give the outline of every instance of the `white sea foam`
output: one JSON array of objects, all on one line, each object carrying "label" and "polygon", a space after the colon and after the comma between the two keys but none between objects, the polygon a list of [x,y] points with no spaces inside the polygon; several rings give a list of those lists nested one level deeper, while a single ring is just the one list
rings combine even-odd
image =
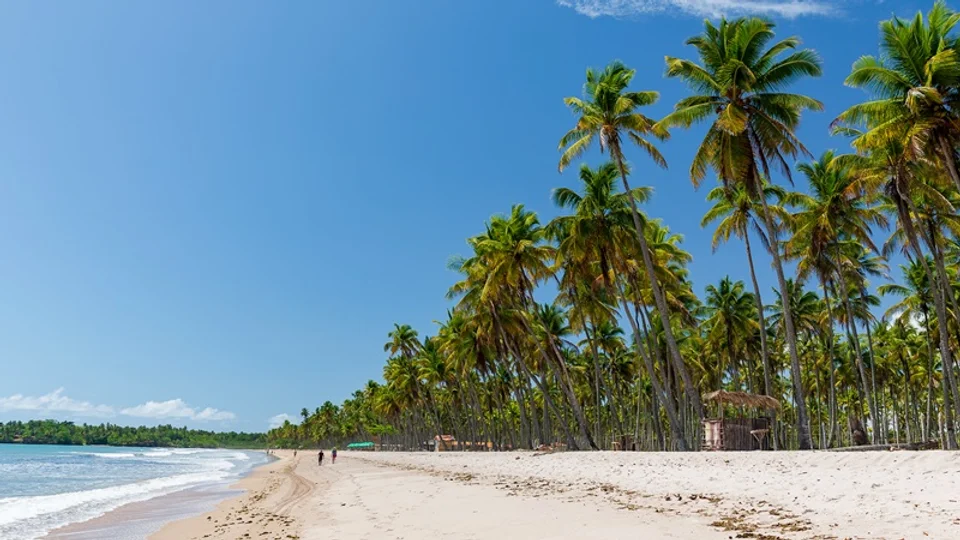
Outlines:
[{"label": "white sea foam", "polygon": [[251,459],[246,453],[229,451],[206,451],[149,450],[142,452],[74,452],[112,461],[115,465],[108,465],[106,461],[88,460],[91,470],[106,474],[108,478],[113,478],[111,470],[124,462],[114,460],[144,460],[145,467],[155,467],[162,476],[113,486],[60,493],[0,498],[0,539],[27,539],[38,538],[53,529],[69,524],[94,518],[128,503],[137,502],[190,488],[224,482],[249,468],[237,469],[238,462]]},{"label": "white sea foam", "polygon": [[[133,453],[89,453],[89,455],[100,458],[109,459],[123,459],[134,458],[139,454]],[[80,452],[76,452],[76,454],[85,454]]]}]

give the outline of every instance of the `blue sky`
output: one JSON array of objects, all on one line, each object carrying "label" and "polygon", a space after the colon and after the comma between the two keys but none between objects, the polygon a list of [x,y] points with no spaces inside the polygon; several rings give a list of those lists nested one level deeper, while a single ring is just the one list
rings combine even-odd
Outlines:
[{"label": "blue sky", "polygon": [[[580,93],[585,68],[618,59],[639,70],[634,87],[663,93],[649,115],[662,116],[687,91],[678,81],[664,79],[664,55],[693,56],[683,40],[701,30],[704,16],[761,11],[778,20],[780,35],[798,34],[824,58],[824,77],[795,87],[827,104],[825,113],[806,115],[799,135],[814,153],[847,145],[827,135],[827,125],[840,111],[864,95],[841,84],[856,56],[876,53],[879,19],[929,8],[930,2],[801,2],[714,0],[419,0],[358,0],[350,2],[282,2],[231,1],[140,3],[6,3],[0,25],[0,420],[49,417],[150,424],[164,422],[219,429],[263,430],[272,417],[344,398],[382,371],[384,338],[394,322],[413,324],[426,336],[449,307],[443,293],[456,278],[444,265],[491,216],[521,202],[551,219],[550,189],[575,183],[575,167],[562,176],[556,173],[557,139],[574,121],[561,98]],[[696,256],[690,271],[698,292],[724,275],[748,279],[741,246],[732,244],[711,255],[710,233],[699,228],[706,190],[695,192],[685,174],[703,129],[675,133],[661,148],[672,168],[662,172],[634,153],[634,183],[654,186],[657,194],[645,210],[686,237],[685,247]],[[760,270],[765,289],[774,283],[765,263]]]}]

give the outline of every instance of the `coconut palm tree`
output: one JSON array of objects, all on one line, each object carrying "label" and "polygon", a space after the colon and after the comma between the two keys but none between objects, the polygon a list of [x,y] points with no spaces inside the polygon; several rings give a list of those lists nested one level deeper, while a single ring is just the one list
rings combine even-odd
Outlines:
[{"label": "coconut palm tree", "polygon": [[[779,329],[781,340],[786,326],[784,322],[787,312],[791,313],[795,322],[797,335],[803,337],[806,342],[813,343],[818,336],[822,337],[826,314],[823,303],[814,292],[805,290],[801,284],[790,278],[786,283],[787,295],[783,295],[778,290],[774,288],[775,302],[769,309],[771,326]],[[794,399],[798,404],[801,398],[794,393]],[[786,310],[784,307],[784,296],[788,299]],[[791,378],[795,378],[795,374],[791,373]],[[832,358],[827,359],[832,365]]]},{"label": "coconut palm tree", "polygon": [[[620,280],[633,269],[637,244],[632,221],[629,197],[642,203],[649,198],[651,190],[645,187],[635,188],[630,196],[615,187],[619,168],[611,161],[594,170],[583,164],[580,171],[583,193],[567,188],[556,188],[553,193],[554,202],[559,206],[571,209],[575,213],[557,218],[548,226],[554,237],[559,239],[558,253],[565,271],[560,289],[573,291],[559,297],[573,305],[572,320],[581,319],[594,358],[597,402],[599,410],[600,390],[600,359],[591,340],[586,320],[605,322],[614,316],[608,304],[618,294]],[[663,392],[659,399],[667,408],[667,414],[675,437],[682,437],[682,423],[672,405],[675,401],[671,386],[659,386]],[[651,249],[655,252],[663,246],[673,254],[678,253],[671,241],[664,244],[659,243]],[[662,265],[658,263],[658,282],[669,281],[669,276],[664,274]],[[654,227],[648,223],[647,232],[653,231]]]},{"label": "coconut palm tree", "polygon": [[417,331],[413,329],[410,325],[401,325],[395,323],[392,331],[388,333],[389,341],[384,344],[384,351],[393,355],[402,354],[406,359],[411,359],[418,353],[421,348]]},{"label": "coconut palm tree", "polygon": [[[878,286],[878,292],[882,295],[893,295],[902,299],[888,308],[885,317],[889,319],[922,322],[927,349],[926,354],[926,370],[928,377],[927,397],[929,402],[934,392],[934,366],[936,362],[931,319],[931,307],[933,303],[933,293],[930,286],[929,276],[920,261],[913,260],[907,265],[899,265],[904,279],[901,284],[892,283]],[[930,403],[928,403],[925,427],[924,431],[925,436],[933,431],[932,416],[929,411]],[[926,262],[927,266],[932,265],[932,256]],[[945,402],[945,413],[949,415],[949,408]]]},{"label": "coconut palm tree", "polygon": [[[596,408],[600,411],[601,393],[601,360],[592,338],[590,326],[615,317],[612,302],[616,294],[618,274],[622,273],[627,256],[621,246],[635,244],[635,232],[632,228],[628,196],[617,189],[618,171],[616,164],[609,162],[595,169],[583,164],[580,170],[583,193],[564,187],[553,190],[553,200],[557,206],[572,210],[574,214],[558,216],[548,226],[548,233],[558,241],[558,261],[564,270],[560,285],[562,293],[557,300],[571,306],[570,319],[578,331],[583,331],[587,337],[586,343],[593,359]],[[649,188],[640,187],[633,190],[634,199],[642,202],[647,200],[651,192]],[[607,385],[606,390],[608,404],[611,409],[615,407],[611,389]],[[618,432],[623,432],[618,415],[610,412]],[[597,431],[600,431],[600,415],[597,415]]]},{"label": "coconut palm tree", "polygon": [[[887,250],[900,243],[911,260],[917,261],[933,285],[931,289],[934,312],[938,320],[949,321],[947,304],[953,294],[936,256],[931,265],[923,248],[934,249],[938,242],[929,235],[929,217],[935,213],[949,214],[954,206],[934,185],[942,177],[928,159],[911,157],[908,147],[910,143],[903,138],[874,138],[869,149],[861,145],[863,154],[854,157],[857,174],[867,191],[882,194],[891,213],[897,218],[898,230],[888,243]],[[943,358],[944,380],[943,388],[945,395],[956,393],[953,372],[953,356],[950,343],[949,324],[937,325],[940,352]],[[944,408],[948,448],[953,449],[957,447],[953,410],[946,398]],[[869,129],[876,119],[862,118],[863,124],[855,125],[840,122],[835,131],[857,137],[862,136],[863,128]],[[916,202],[923,201],[923,210]],[[901,124],[904,131],[909,127]]]},{"label": "coconut palm tree", "polygon": [[[717,186],[708,193],[707,200],[715,204],[705,215],[701,222],[701,228],[717,221],[712,243],[712,250],[716,250],[720,243],[729,241],[734,236],[743,240],[752,282],[757,309],[765,394],[772,395],[772,377],[763,302],[759,285],[756,275],[749,230],[753,229],[766,247],[769,243],[762,227],[757,220],[758,205],[753,194],[741,184],[726,186]],[[763,188],[764,195],[771,200],[767,205],[768,210],[776,215],[776,220],[782,223],[790,216],[780,203],[786,198],[786,191],[777,186],[766,183]]]},{"label": "coconut palm tree", "polygon": [[848,86],[865,89],[871,94],[872,100],[849,107],[835,122],[847,124],[869,123],[871,127],[852,142],[858,150],[865,151],[889,139],[902,141],[909,155],[915,158],[928,153],[939,157],[956,187],[960,190],[960,176],[955,148],[960,144],[960,117],[957,112],[960,83],[960,46],[954,31],[960,21],[960,15],[949,8],[943,0],[937,0],[925,19],[919,11],[911,21],[895,17],[881,23],[880,57],[864,56],[857,60],[845,82]]},{"label": "coconut palm tree", "polygon": [[[754,313],[755,305],[751,294],[746,292],[743,281],[734,282],[726,275],[717,286],[707,285],[705,302],[702,309],[707,340],[721,344],[721,348],[725,349],[727,366],[732,370],[731,376],[734,389],[739,390],[742,383],[738,365],[738,356],[745,351],[747,337],[760,330]],[[722,384],[724,371],[722,363],[718,366],[720,375],[718,379]]]},{"label": "coconut palm tree", "polygon": [[[523,349],[528,348],[540,358],[544,365],[552,368],[557,378],[559,386],[570,407],[582,437],[593,448],[597,448],[567,372],[558,360],[560,355],[552,342],[543,343],[535,337],[532,315],[536,305],[532,294],[536,285],[554,274],[552,262],[555,257],[555,248],[546,243],[547,235],[535,213],[525,210],[522,205],[514,205],[509,216],[494,216],[489,222],[485,233],[468,240],[475,252],[473,257],[458,263],[459,268],[468,278],[454,287],[453,292],[465,295],[465,299],[477,306],[488,309],[502,344],[516,360],[517,366],[540,387],[546,406],[554,410],[563,427],[562,417],[550,398],[546,380],[529,373],[523,362]],[[572,436],[567,441],[575,446]]]},{"label": "coconut palm tree", "polygon": [[627,90],[636,73],[619,62],[612,62],[601,73],[588,68],[584,88],[584,98],[570,97],[564,99],[565,103],[578,117],[577,124],[560,139],[559,148],[562,153],[558,168],[561,172],[575,159],[581,155],[597,140],[602,152],[608,151],[618,168],[629,204],[643,263],[658,312],[664,327],[669,355],[677,372],[681,375],[688,400],[702,418],[703,410],[701,399],[681,355],[671,327],[670,314],[663,291],[656,277],[656,269],[645,238],[645,223],[639,211],[627,178],[627,168],[623,148],[624,138],[639,147],[660,166],[666,167],[665,159],[648,137],[652,136],[661,140],[668,138],[668,132],[637,110],[642,107],[654,104],[660,96],[654,91],[631,92]]},{"label": "coconut palm tree", "polygon": [[[760,201],[761,215],[769,240],[781,294],[786,294],[786,280],[778,246],[779,239],[774,216],[762,191],[765,180],[770,178],[771,164],[790,177],[787,159],[808,153],[795,134],[803,110],[822,110],[821,102],[806,96],[783,92],[784,88],[803,77],[821,75],[820,60],[812,50],[796,50],[801,41],[793,36],[770,44],[774,37],[774,23],[758,18],[742,18],[731,21],[723,19],[718,27],[707,20],[704,33],[686,41],[698,50],[699,62],[667,57],[667,76],[683,79],[697,95],[679,100],[673,111],[658,124],[664,128],[676,126],[685,127],[714,118],[693,159],[689,175],[696,186],[705,178],[708,168],[712,168],[724,185],[741,184]],[[797,425],[801,449],[813,448],[801,379],[796,334],[792,315],[788,308],[784,313],[785,334],[792,367],[794,391],[798,398]]]},{"label": "coconut palm tree", "polygon": [[[853,161],[828,150],[816,161],[799,165],[797,169],[806,176],[812,195],[797,195],[795,200],[800,209],[791,217],[793,235],[786,244],[785,253],[788,258],[799,258],[798,279],[805,279],[811,272],[816,274],[824,291],[827,313],[831,314],[829,286],[835,283],[840,290],[840,300],[846,311],[846,319],[852,331],[855,361],[865,395],[869,397],[874,393],[863,364],[857,328],[850,301],[849,279],[845,275],[843,245],[857,243],[879,252],[872,240],[873,226],[886,226],[886,217],[871,201],[872,194],[866,191],[863,184],[851,168]],[[876,405],[872,399],[868,399],[870,417],[876,425],[878,419]],[[831,441],[833,437],[834,404],[831,403]],[[833,319],[828,320],[828,331],[832,331]],[[832,347],[832,337],[827,338],[828,347]],[[830,385],[834,384],[833,371]],[[832,356],[832,349],[827,353]]]}]

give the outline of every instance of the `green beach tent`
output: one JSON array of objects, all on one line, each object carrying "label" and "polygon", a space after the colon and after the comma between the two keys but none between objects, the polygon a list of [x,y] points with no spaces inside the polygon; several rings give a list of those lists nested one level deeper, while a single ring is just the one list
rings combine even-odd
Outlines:
[{"label": "green beach tent", "polygon": [[374,442],[356,442],[354,443],[349,443],[346,448],[352,450],[367,449],[374,449]]}]

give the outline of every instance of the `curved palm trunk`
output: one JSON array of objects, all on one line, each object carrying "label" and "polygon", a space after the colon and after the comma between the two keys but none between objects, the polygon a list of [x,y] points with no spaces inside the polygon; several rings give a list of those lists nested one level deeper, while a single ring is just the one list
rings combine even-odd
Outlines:
[{"label": "curved palm trunk", "polygon": [[[580,428],[581,436],[585,438],[592,449],[600,450],[594,439],[589,429],[589,424],[577,397],[574,391],[571,378],[558,347],[553,340],[548,340],[552,349],[555,360],[554,363],[557,369],[557,374],[558,384],[565,395],[571,407],[575,420]],[[543,356],[550,357],[549,353]]]},{"label": "curved palm trunk", "polygon": [[[535,340],[537,350],[543,361],[551,365],[556,373],[559,387],[570,405],[581,435],[588,443],[592,449],[599,450],[590,432],[588,423],[578,400],[573,390],[569,374],[564,365],[561,353],[554,342],[548,338],[549,344],[555,357],[544,350],[538,340]],[[521,316],[520,321],[526,331],[533,336],[533,331]],[[562,416],[557,418],[562,422]]]},{"label": "curved palm trunk", "polygon": [[[530,380],[533,380],[541,391],[544,399],[545,407],[549,407],[559,421],[568,441],[569,447],[574,450],[580,449],[575,440],[566,423],[562,421],[563,417],[551,398],[545,381],[542,381],[531,372],[523,361],[516,346],[508,337],[500,322],[498,314],[493,310],[494,320],[503,339],[513,355],[518,366],[522,374]],[[544,354],[538,343],[537,347],[541,354]],[[492,305],[490,309],[495,309]],[[527,331],[530,331],[527,326]]]},{"label": "curved palm trunk", "polygon": [[[953,310],[954,320],[960,325],[960,307],[957,303],[946,269],[942,251],[941,252],[936,230],[931,219],[927,221],[928,230],[924,237],[933,255],[940,290],[945,302],[948,300]],[[960,412],[960,393],[952,364],[944,367],[950,386],[955,412]],[[942,326],[946,327],[949,333],[949,324],[948,319],[943,319]]]},{"label": "curved palm trunk", "polygon": [[[558,381],[558,385],[570,405],[582,437],[586,440],[592,449],[599,450],[590,432],[589,425],[574,391],[571,379],[565,365],[559,349],[552,339],[547,338],[555,358],[545,350],[537,339],[533,340],[538,352],[543,360],[554,368]],[[522,303],[532,310],[535,304],[530,287],[521,286],[519,292]],[[518,317],[528,335],[535,335],[524,317]],[[524,283],[530,283],[525,273],[521,271]],[[563,422],[562,417],[557,417],[559,421]]]},{"label": "curved palm trunk", "polygon": [[[544,407],[550,410],[558,420],[563,431],[567,439],[569,447],[573,450],[580,449],[573,435],[569,430],[567,423],[563,421],[563,416],[550,395],[546,382],[541,380],[534,374],[529,369],[520,357],[515,345],[511,344],[510,346],[514,353],[518,365],[521,371],[525,376],[533,381],[541,391],[544,402]],[[535,412],[531,412],[531,417],[535,419]]]},{"label": "curved palm trunk", "polygon": [[950,142],[943,136],[937,136],[941,157],[945,162],[948,173],[958,190],[960,190],[960,173],[958,169],[955,152]]},{"label": "curved palm trunk", "polygon": [[949,383],[953,380],[952,359],[948,330],[948,320],[945,303],[941,290],[940,281],[932,271],[920,247],[917,231],[913,224],[907,205],[912,206],[912,202],[906,197],[896,199],[899,220],[907,236],[909,243],[926,274],[934,302],[936,314],[939,321],[940,352],[943,365],[944,377],[943,391],[944,397],[944,414],[946,426],[946,448],[952,450],[957,449],[957,442],[954,423],[953,410],[950,403],[952,397]]},{"label": "curved palm trunk", "polygon": [[[632,327],[635,343],[651,381],[655,394],[666,412],[671,431],[679,450],[684,451],[689,450],[685,437],[682,424],[675,408],[675,401],[668,387],[664,386],[657,377],[653,361],[642,343],[640,330],[636,320],[630,309],[625,297],[621,293],[623,308]],[[655,422],[659,422],[655,413],[651,419]]]},{"label": "curved palm trunk", "polygon": [[778,244],[778,233],[773,223],[768,204],[760,186],[760,182],[755,182],[756,197],[762,202],[764,222],[770,244],[770,250],[773,260],[783,301],[783,317],[785,329],[785,333],[791,364],[791,376],[797,410],[797,431],[800,450],[809,450],[814,447],[810,430],[809,416],[801,376],[801,368],[797,348],[797,337],[793,317],[789,303],[789,296]]},{"label": "curved palm trunk", "polygon": [[643,260],[655,301],[663,326],[669,354],[675,369],[680,375],[687,396],[698,417],[702,419],[704,415],[702,400],[689,372],[680,354],[679,349],[672,330],[668,307],[662,290],[656,276],[655,268],[645,236],[643,223],[640,218],[639,211],[628,181],[622,154],[619,149],[611,147],[611,153],[615,154],[623,185],[631,207],[631,213],[637,233]]}]

